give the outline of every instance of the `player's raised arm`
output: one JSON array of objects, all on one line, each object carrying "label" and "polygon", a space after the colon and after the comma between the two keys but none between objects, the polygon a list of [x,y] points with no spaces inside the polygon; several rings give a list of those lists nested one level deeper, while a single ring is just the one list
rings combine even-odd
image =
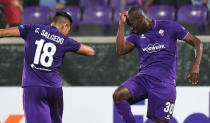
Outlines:
[{"label": "player's raised arm", "polygon": [[83,44],[82,43],[80,48],[76,53],[83,55],[90,56],[96,55],[95,54],[95,50],[91,47],[87,45]]},{"label": "player's raised arm", "polygon": [[19,37],[20,35],[20,33],[18,27],[13,27],[5,29],[0,29],[0,37]]},{"label": "player's raised arm", "polygon": [[120,20],[118,30],[116,42],[117,53],[120,55],[123,55],[127,53],[133,49],[134,47],[134,45],[132,43],[128,42],[127,43],[124,39],[124,25],[126,21],[126,19],[128,16],[128,12],[126,11],[122,12],[120,14]]},{"label": "player's raised arm", "polygon": [[199,74],[199,70],[201,58],[202,57],[203,45],[201,41],[196,37],[194,36],[190,33],[188,33],[183,40],[194,47],[195,49],[195,57],[194,62],[187,77],[188,77],[188,78],[192,84],[197,84],[198,82]]}]

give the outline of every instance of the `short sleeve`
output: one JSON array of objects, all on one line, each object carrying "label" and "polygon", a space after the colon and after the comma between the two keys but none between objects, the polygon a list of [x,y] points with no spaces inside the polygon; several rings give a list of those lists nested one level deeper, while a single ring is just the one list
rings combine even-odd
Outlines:
[{"label": "short sleeve", "polygon": [[130,42],[135,45],[136,45],[136,38],[135,34],[134,34],[131,32],[130,32],[127,37],[126,40],[126,42]]},{"label": "short sleeve", "polygon": [[78,42],[70,38],[66,38],[68,39],[67,47],[66,45],[67,49],[67,51],[70,51],[75,52],[79,50],[81,46],[82,45]]},{"label": "short sleeve", "polygon": [[175,22],[171,24],[174,35],[177,39],[182,40],[183,40],[186,35],[187,35],[188,31],[180,24],[176,22]]},{"label": "short sleeve", "polygon": [[31,25],[24,24],[26,25],[19,25],[18,27],[20,34],[21,37],[25,38],[31,27]]}]

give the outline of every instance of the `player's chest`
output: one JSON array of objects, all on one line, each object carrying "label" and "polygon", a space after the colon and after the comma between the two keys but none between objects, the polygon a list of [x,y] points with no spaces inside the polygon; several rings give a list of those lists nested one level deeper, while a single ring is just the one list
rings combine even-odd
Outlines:
[{"label": "player's chest", "polygon": [[149,53],[157,52],[164,49],[168,49],[170,44],[170,36],[171,35],[167,34],[167,30],[161,29],[160,29],[153,31],[149,31],[145,33],[138,36],[138,41],[137,45],[139,49],[140,49],[144,52]]}]

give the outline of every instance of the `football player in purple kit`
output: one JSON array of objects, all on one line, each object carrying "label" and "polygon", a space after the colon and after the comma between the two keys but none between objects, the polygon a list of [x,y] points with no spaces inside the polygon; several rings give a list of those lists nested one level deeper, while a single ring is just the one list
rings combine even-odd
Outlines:
[{"label": "football player in purple kit", "polygon": [[61,78],[58,72],[58,70],[62,63],[65,53],[69,51],[88,56],[93,56],[95,53],[94,49],[89,46],[77,42],[71,38],[67,37],[71,27],[72,19],[70,15],[64,12],[57,12],[52,21],[51,26],[37,25],[19,25],[21,26],[5,29],[0,29],[0,37],[5,37],[18,36],[22,37],[25,41],[24,46],[25,50],[24,55],[24,66],[22,79],[23,95],[23,101],[26,123],[62,123],[63,105],[63,95]]},{"label": "football player in purple kit", "polygon": [[[139,58],[141,64],[139,73],[135,76],[131,78],[124,82],[121,86],[116,89],[113,95],[114,103],[116,107],[118,112],[123,119],[127,123],[136,123],[133,115],[131,111],[130,105],[148,98],[148,104],[147,117],[151,119],[157,123],[168,123],[170,120],[173,112],[176,96],[176,80],[177,52],[177,39],[183,40],[194,47],[196,52],[195,59],[189,73],[187,77],[188,77],[192,84],[197,84],[198,80],[199,72],[199,67],[201,59],[203,46],[200,40],[187,31],[186,29],[179,24],[173,21],[159,20],[154,20],[148,17],[140,8],[136,7],[132,7],[127,11],[121,12],[116,42],[117,48],[117,52],[120,56],[128,53],[134,49],[135,46],[138,50],[138,54]],[[126,21],[130,27],[131,31],[127,37],[126,42],[124,39],[124,25]]]}]

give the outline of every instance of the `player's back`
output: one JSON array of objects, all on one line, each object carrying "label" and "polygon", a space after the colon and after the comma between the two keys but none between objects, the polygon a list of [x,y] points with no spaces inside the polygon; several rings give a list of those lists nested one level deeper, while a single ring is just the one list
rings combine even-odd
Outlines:
[{"label": "player's back", "polygon": [[24,66],[22,82],[22,86],[35,86],[40,85],[38,86],[53,87],[61,87],[62,83],[61,81],[61,77],[59,76],[58,69],[61,65],[63,60],[64,55],[66,51],[76,51],[80,48],[80,44],[73,40],[65,36],[61,33],[59,31],[56,27],[51,26],[37,25],[20,25],[19,28],[21,36],[25,39],[25,45],[24,62]]}]

